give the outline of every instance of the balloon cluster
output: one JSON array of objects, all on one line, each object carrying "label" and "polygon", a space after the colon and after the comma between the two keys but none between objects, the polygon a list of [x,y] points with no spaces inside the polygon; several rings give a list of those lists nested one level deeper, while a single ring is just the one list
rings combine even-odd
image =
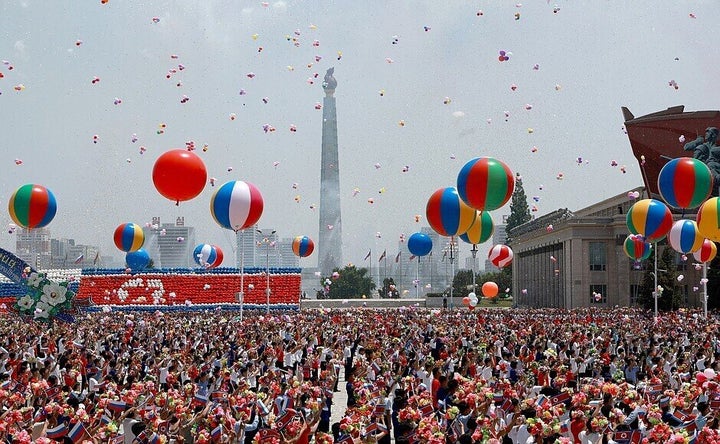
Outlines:
[{"label": "balloon cluster", "polygon": [[500,62],[507,61],[508,61],[512,53],[504,50],[500,50],[499,52],[498,59]]}]

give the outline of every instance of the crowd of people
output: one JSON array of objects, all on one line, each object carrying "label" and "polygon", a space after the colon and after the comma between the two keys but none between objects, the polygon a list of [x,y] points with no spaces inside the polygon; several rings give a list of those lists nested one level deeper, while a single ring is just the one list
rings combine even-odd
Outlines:
[{"label": "crowd of people", "polygon": [[434,310],[412,307],[401,309],[313,309],[269,314],[246,312],[243,320],[233,311],[162,313],[99,312],[81,314],[75,323],[35,323],[8,312],[0,325],[0,438],[7,443],[176,443],[434,443],[720,443],[717,414],[720,409],[720,349],[718,317],[690,310],[662,314],[658,319],[639,309]]}]

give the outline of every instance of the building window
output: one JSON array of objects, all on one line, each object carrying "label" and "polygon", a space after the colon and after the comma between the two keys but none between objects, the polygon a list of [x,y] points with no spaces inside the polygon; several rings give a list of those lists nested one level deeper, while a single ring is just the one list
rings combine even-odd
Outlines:
[{"label": "building window", "polygon": [[595,284],[590,286],[590,304],[607,304],[607,285],[603,284]]},{"label": "building window", "polygon": [[589,261],[590,271],[605,271],[606,269],[607,261],[606,244],[603,242],[589,242]]},{"label": "building window", "polygon": [[636,305],[639,303],[639,299],[640,285],[636,284],[631,284],[630,286],[630,290],[629,303],[632,307],[632,305]]}]

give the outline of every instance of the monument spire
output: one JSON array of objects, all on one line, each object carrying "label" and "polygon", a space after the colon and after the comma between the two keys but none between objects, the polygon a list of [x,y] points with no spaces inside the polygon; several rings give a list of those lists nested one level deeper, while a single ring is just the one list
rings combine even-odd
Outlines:
[{"label": "monument spire", "polygon": [[339,175],[338,148],[336,102],[334,95],[337,85],[337,80],[333,77],[334,67],[327,69],[322,86],[326,95],[323,99],[322,145],[321,160],[321,184],[319,216],[319,224],[318,267],[323,276],[329,276],[335,268],[339,268],[342,263],[342,238]]}]

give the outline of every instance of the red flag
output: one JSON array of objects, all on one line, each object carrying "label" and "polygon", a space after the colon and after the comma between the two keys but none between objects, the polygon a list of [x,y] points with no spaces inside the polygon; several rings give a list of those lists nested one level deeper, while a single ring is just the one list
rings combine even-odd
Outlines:
[{"label": "red flag", "polygon": [[381,261],[386,257],[386,250],[384,250],[378,261],[380,262]]},{"label": "red flag", "polygon": [[401,255],[401,252],[398,252],[397,256],[396,254],[395,262],[398,263],[400,259]]},{"label": "red flag", "polygon": [[365,260],[366,260],[370,257],[371,253],[371,251],[370,249],[364,259]]}]

